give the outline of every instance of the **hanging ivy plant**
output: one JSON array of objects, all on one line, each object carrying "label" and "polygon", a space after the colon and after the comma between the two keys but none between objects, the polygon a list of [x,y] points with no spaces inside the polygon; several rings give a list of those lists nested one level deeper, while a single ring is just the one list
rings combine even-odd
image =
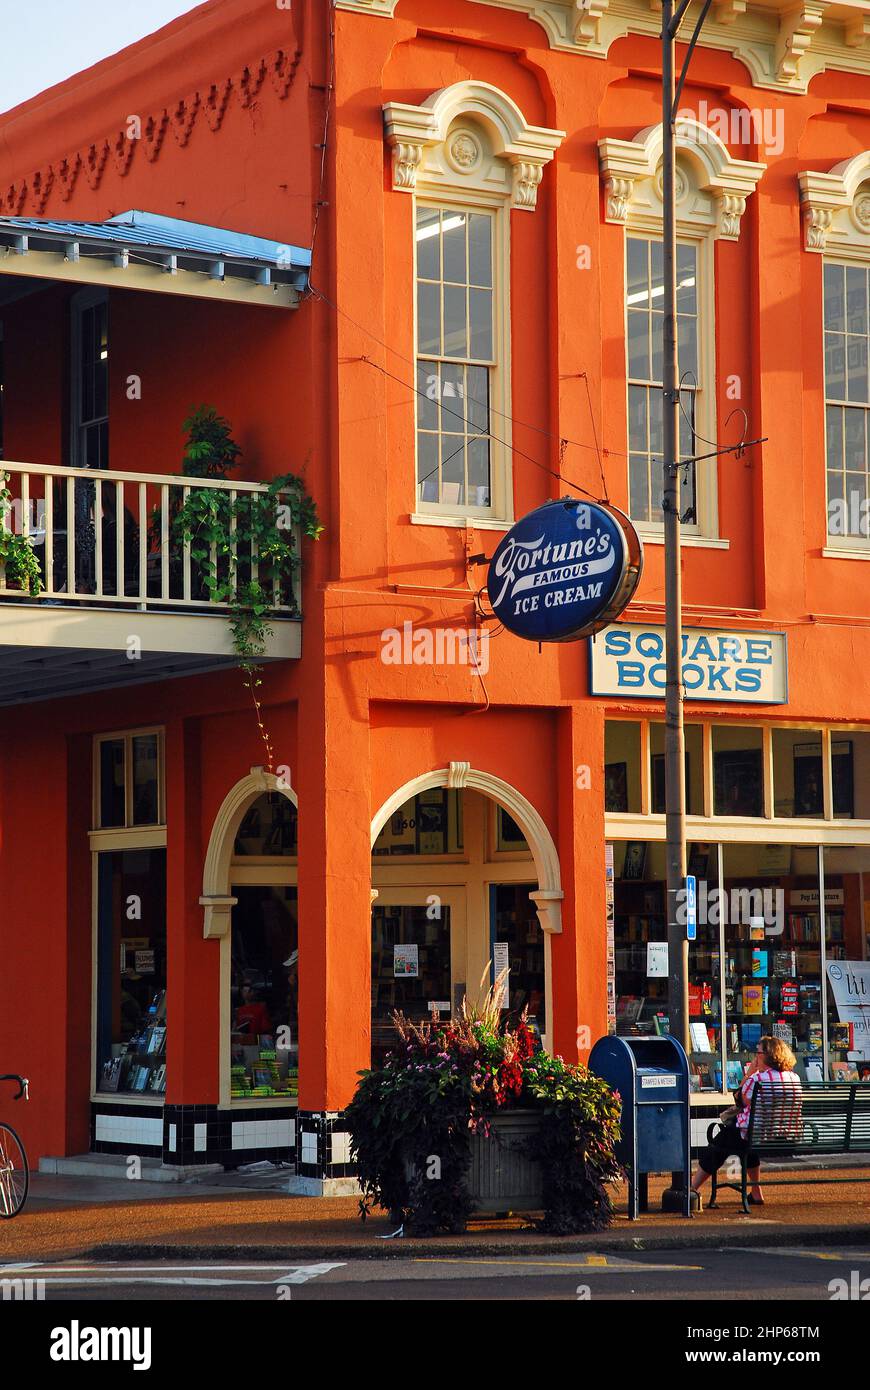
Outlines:
[{"label": "hanging ivy plant", "polygon": [[[199,580],[210,600],[227,607],[234,648],[251,693],[271,769],[271,747],[255,690],[261,684],[258,673],[271,629],[270,615],[279,604],[295,608],[295,580],[300,564],[295,533],[317,540],[322,531],[315,504],[300,477],[290,473],[273,478],[264,491],[231,493],[228,489],[192,488],[186,500],[175,508],[170,519],[170,538],[177,545],[187,545]],[[242,451],[232,437],[230,423],[210,405],[194,409],[183,425],[188,434],[182,471],[189,477],[223,478],[236,467]]]},{"label": "hanging ivy plant", "polygon": [[0,567],[4,572],[7,585],[20,588],[32,597],[37,597],[42,590],[42,574],[40,564],[33,547],[33,539],[10,530],[6,524],[13,505],[13,498],[8,486],[9,474],[0,471]]}]

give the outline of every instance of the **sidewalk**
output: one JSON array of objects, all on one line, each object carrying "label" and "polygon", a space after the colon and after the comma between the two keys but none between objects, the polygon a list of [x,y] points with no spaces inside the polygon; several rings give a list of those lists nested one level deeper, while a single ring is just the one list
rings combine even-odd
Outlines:
[{"label": "sidewalk", "polygon": [[381,1239],[393,1230],[384,1214],[360,1222],[356,1198],[317,1199],[285,1196],[280,1175],[245,1180],[234,1175],[191,1185],[34,1175],[26,1210],[12,1222],[0,1222],[0,1264],[80,1258],[108,1260],[192,1258],[227,1260],[391,1258],[432,1254],[460,1256],[619,1251],[737,1246],[870,1245],[870,1182],[868,1169],[855,1166],[826,1172],[838,1181],[810,1186],[802,1172],[769,1173],[788,1180],[789,1185],[764,1184],[766,1206],[744,1216],[736,1192],[723,1191],[718,1208],[687,1219],[658,1211],[666,1178],[650,1178],[650,1212],[631,1223],[625,1215],[625,1189],[617,1190],[615,1220],[607,1232],[561,1238],[538,1234],[527,1216],[472,1221],[462,1236]]}]

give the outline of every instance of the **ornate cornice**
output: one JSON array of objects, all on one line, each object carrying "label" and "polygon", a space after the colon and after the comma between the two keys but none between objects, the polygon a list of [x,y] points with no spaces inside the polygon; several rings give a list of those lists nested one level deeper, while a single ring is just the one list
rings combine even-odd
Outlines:
[{"label": "ornate cornice", "polygon": [[335,9],[378,16],[385,18],[392,18],[399,0],[334,0]]},{"label": "ornate cornice", "polygon": [[[805,92],[810,79],[818,73],[830,69],[870,74],[870,2],[861,0],[715,0],[700,42],[702,47],[725,50],[745,63],[755,86],[781,91]],[[659,36],[661,4],[654,0],[470,0],[489,9],[511,10],[527,16],[544,30],[551,48],[605,59],[613,43],[630,33]],[[687,39],[701,6],[693,4],[683,23]],[[338,0],[344,8],[371,9],[360,0]]]},{"label": "ornate cornice", "polygon": [[170,105],[140,116],[139,129],[126,127],[96,140],[84,149],[71,151],[25,177],[13,181],[0,195],[0,215],[19,216],[29,211],[40,215],[44,213],[52,192],[59,190],[64,203],[69,201],[83,171],[91,190],[99,189],[111,157],[111,166],[120,177],[126,177],[137,156],[153,163],[159,159],[169,130],[180,149],[187,146],[197,123],[203,121],[210,132],[220,131],[232,97],[236,99],[242,109],[250,109],[267,79],[280,101],[288,96],[301,59],[301,49],[290,51],[280,49],[228,77],[205,85]]},{"label": "ornate cornice", "polygon": [[[679,118],[676,123],[678,165],[677,180],[677,218],[682,224],[708,227],[718,239],[737,241],[748,197],[753,193],[766,165],[733,158],[725,144],[711,129],[695,120]],[[646,219],[656,223],[661,217],[660,165],[662,154],[662,126],[647,127],[629,141],[607,137],[598,141],[601,173],[605,183],[606,200],[605,217],[608,222],[625,224],[631,220]]]},{"label": "ornate cornice", "polygon": [[517,105],[506,93],[486,82],[464,81],[435,92],[419,106],[391,101],[383,107],[386,139],[393,152],[393,190],[413,193],[429,151],[444,150],[446,163],[440,172],[434,165],[428,174],[432,181],[460,183],[465,179],[482,179],[487,157],[472,129],[463,129],[451,136],[450,149],[446,150],[448,135],[458,119],[471,127],[482,126],[491,147],[492,160],[510,168],[510,204],[517,209],[534,210],[544,169],[565,137],[565,132],[529,125]]},{"label": "ornate cornice", "polygon": [[806,250],[820,253],[836,247],[857,247],[870,253],[870,151],[866,151],[838,164],[828,172],[805,171],[798,176],[804,227],[804,245]]}]

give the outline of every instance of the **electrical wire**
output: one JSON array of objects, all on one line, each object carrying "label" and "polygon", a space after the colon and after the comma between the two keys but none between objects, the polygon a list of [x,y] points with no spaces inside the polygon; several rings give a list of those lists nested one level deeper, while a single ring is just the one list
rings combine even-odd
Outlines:
[{"label": "electrical wire", "polygon": [[[533,464],[594,501],[598,500],[592,493],[561,473],[527,454],[515,445],[510,445],[512,453]],[[411,383],[404,380],[363,354],[360,360],[373,367],[384,375],[418,396],[428,400],[425,393]],[[507,443],[492,433],[487,433],[486,436],[507,449]],[[448,413],[453,415],[458,419],[466,419],[457,413],[446,408]],[[458,450],[448,457],[454,457]]]},{"label": "electrical wire", "polygon": [[323,197],[324,193],[331,99],[335,83],[335,30],[332,6],[330,6],[330,17],[328,34],[329,52],[329,66],[324,101],[325,106],[323,134],[321,145],[321,159],[318,197],[315,205],[311,244],[311,269],[313,269],[314,255],[321,209],[324,205]]}]

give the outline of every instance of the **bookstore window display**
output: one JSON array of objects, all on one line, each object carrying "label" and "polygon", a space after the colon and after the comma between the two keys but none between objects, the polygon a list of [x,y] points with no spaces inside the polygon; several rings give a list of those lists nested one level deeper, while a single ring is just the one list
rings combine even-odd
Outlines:
[{"label": "bookstore window display", "polygon": [[752,1061],[760,1038],[768,1034],[779,1038],[794,1052],[797,1062],[796,1071],[804,1083],[823,1081],[822,968],[819,907],[818,849],[814,846],[736,844],[723,846],[724,879],[729,913],[725,926],[727,1047],[729,1067],[742,1070]]},{"label": "bookstore window display", "polygon": [[462,800],[458,791],[441,788],[434,788],[415,795],[392,815],[380,831],[372,850],[374,857],[419,857],[458,854],[463,851]]},{"label": "bookstore window display", "polygon": [[870,848],[826,847],[824,851],[824,919],[828,1060],[829,1079],[842,1082],[870,1081]]},{"label": "bookstore window display", "polygon": [[[666,1035],[669,1029],[667,923],[666,915],[665,846],[661,842],[616,842],[614,848],[614,944],[616,987],[616,1033]],[[721,953],[719,926],[699,919],[696,940],[689,959],[689,1002],[691,1043],[690,1082],[693,1091],[720,1091],[723,1069],[721,999]],[[707,883],[708,891],[718,886],[718,856],[715,844],[689,844],[688,851],[689,870]]]},{"label": "bookstore window display", "polygon": [[99,853],[98,858],[98,884],[97,1065],[96,1086],[98,1093],[126,1093],[163,1099],[166,1088],[166,851],[162,849],[137,849]]},{"label": "bookstore window display", "polygon": [[[868,928],[870,917],[870,849],[825,848],[824,912],[820,906],[819,849],[815,846],[740,844],[688,844],[688,871],[698,878],[698,938],[689,948],[690,1085],[695,1092],[732,1090],[739,1083],[762,1035],[779,1036],[795,1053],[802,1082],[870,1080],[870,970]],[[668,1027],[665,892],[665,846],[662,842],[618,841],[614,843],[614,955],[617,1034],[662,1034]],[[721,853],[723,893],[712,896],[718,886]]]},{"label": "bookstore window display", "polygon": [[392,1014],[397,1009],[414,1022],[430,1019],[436,1008],[441,1018],[451,1015],[451,914],[449,905],[375,905],[372,909],[372,1066],[378,1066],[395,1043]]},{"label": "bookstore window display", "polygon": [[494,885],[494,916],[492,938],[492,954],[495,962],[498,944],[506,946],[508,970],[506,1008],[512,1016],[519,1017],[525,1009],[531,1028],[542,1036],[546,1031],[544,938],[535,904],[528,895],[535,890],[536,883]]},{"label": "bookstore window display", "polygon": [[297,891],[296,887],[254,886],[233,886],[233,896],[238,900],[232,911],[231,957],[231,1069],[231,1099],[276,1097],[295,1103],[298,1095],[298,987],[299,969]]}]

